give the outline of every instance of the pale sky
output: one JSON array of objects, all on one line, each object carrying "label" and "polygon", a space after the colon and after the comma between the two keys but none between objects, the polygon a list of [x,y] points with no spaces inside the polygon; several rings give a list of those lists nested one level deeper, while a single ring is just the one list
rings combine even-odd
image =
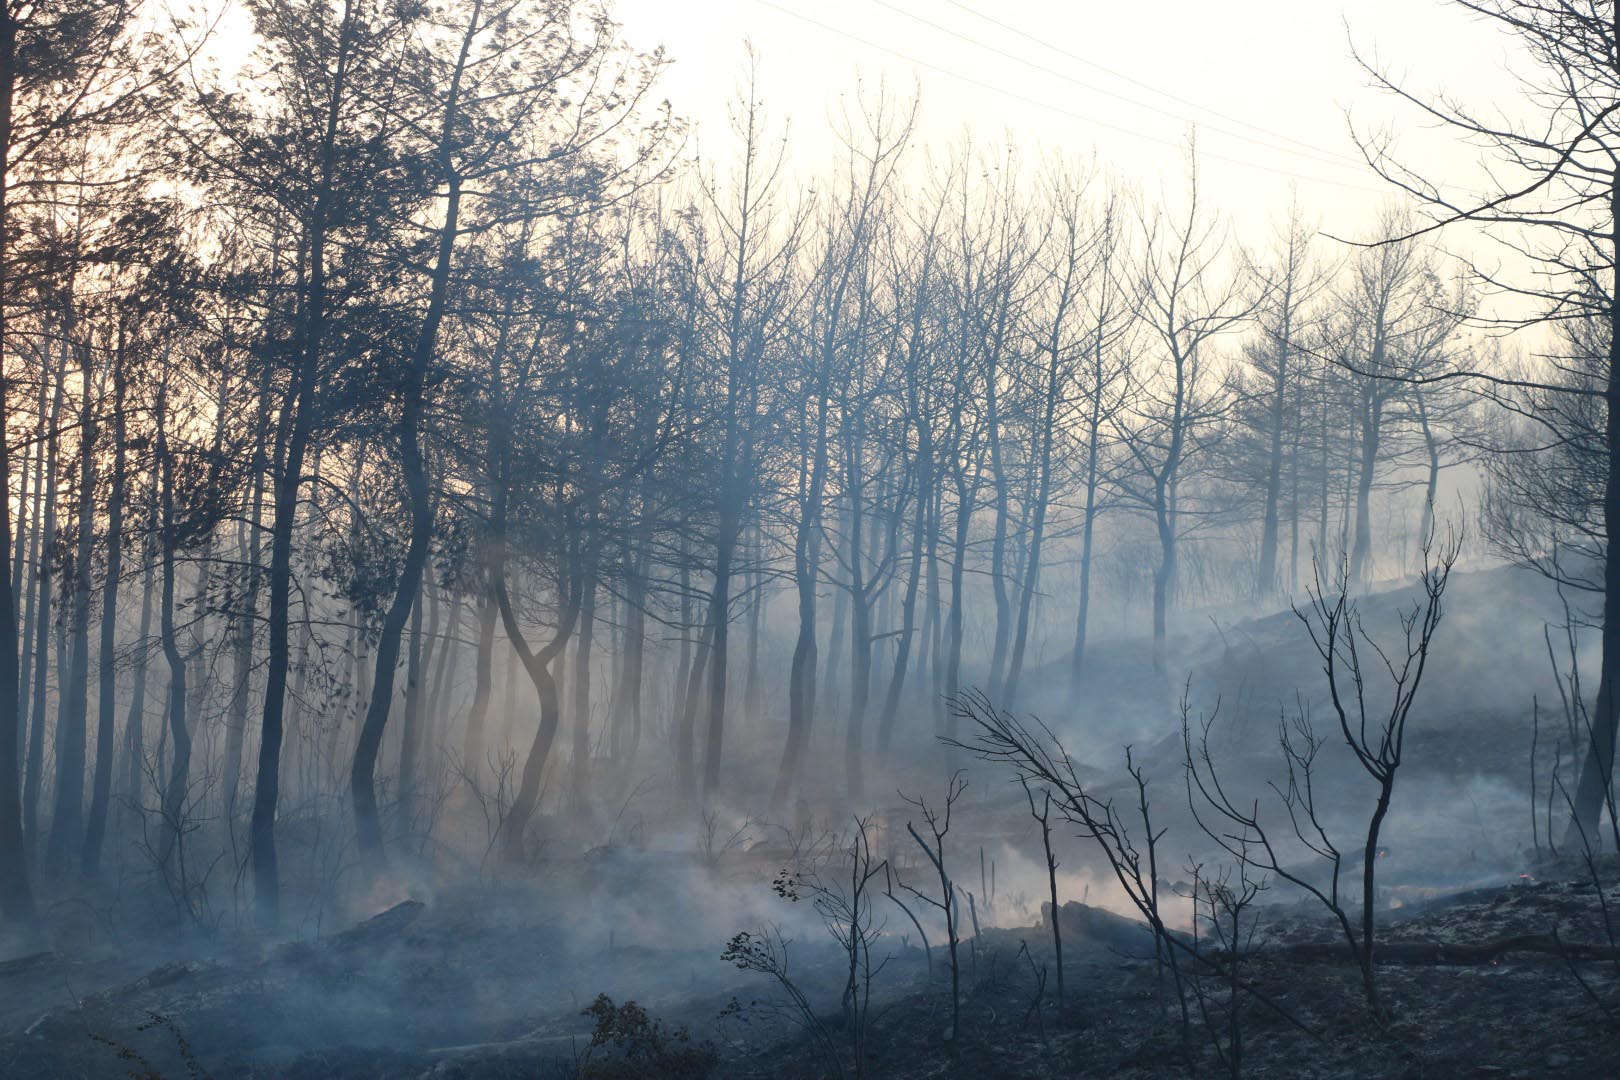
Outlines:
[{"label": "pale sky", "polygon": [[1473,152],[1457,150],[1414,110],[1373,89],[1349,52],[1351,41],[1423,90],[1441,89],[1477,107],[1494,102],[1514,111],[1517,88],[1506,71],[1516,52],[1514,41],[1459,7],[1439,0],[1169,0],[1126,2],[1038,0],[617,0],[614,11],[630,41],[641,48],[662,44],[675,61],[664,82],[663,92],[694,125],[704,154],[724,163],[728,155],[727,110],[741,80],[747,39],[760,53],[763,97],[773,118],[791,121],[794,165],[811,171],[833,151],[828,119],[859,80],[921,91],[920,143],[942,151],[968,131],[980,144],[1009,137],[1029,158],[1052,152],[1072,159],[1090,156],[1148,194],[1177,198],[1184,184],[1186,135],[1196,124],[1202,194],[1248,242],[1262,247],[1296,190],[1302,209],[1328,232],[1358,232],[1391,197],[1389,189],[1362,164],[1346,123],[1347,109],[1359,127],[1394,126],[1402,148],[1445,175],[1472,176]]}]

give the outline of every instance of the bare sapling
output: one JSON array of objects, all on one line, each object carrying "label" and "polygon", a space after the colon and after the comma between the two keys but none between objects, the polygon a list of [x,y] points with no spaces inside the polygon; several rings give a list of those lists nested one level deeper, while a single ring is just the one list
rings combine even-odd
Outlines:
[{"label": "bare sapling", "polygon": [[933,971],[931,946],[925,928],[912,909],[896,891],[897,886],[903,891],[905,887],[891,861],[886,867],[885,892],[887,896],[907,917],[917,931],[921,941],[929,978],[932,979]]},{"label": "bare sapling", "polygon": [[[1616,976],[1620,976],[1620,939],[1606,893],[1596,848],[1575,810],[1575,801],[1560,777],[1555,774],[1553,784],[1570,814],[1571,826],[1582,852],[1582,863],[1593,889],[1608,945],[1602,953],[1612,966]],[[1577,961],[1586,957],[1577,954],[1591,951],[1572,947],[1563,941],[1555,924],[1550,934],[1556,950],[1586,998],[1597,1007],[1611,1026],[1620,1030],[1620,1009],[1608,1001],[1600,990],[1581,971]],[[1611,779],[1604,782],[1611,790],[1604,798],[1613,802]]]},{"label": "bare sapling", "polygon": [[[1557,582],[1557,593],[1563,609],[1563,620],[1559,627],[1563,646],[1567,653],[1567,665],[1560,665],[1553,646],[1552,627],[1544,623],[1543,634],[1549,661],[1559,693],[1568,738],[1573,747],[1584,746],[1589,754],[1601,753],[1600,734],[1587,706],[1578,654],[1577,637],[1580,619],[1572,608],[1562,582]],[[1620,854],[1620,815],[1617,810],[1611,769],[1599,781],[1601,807],[1608,817],[1614,850]],[[1566,843],[1580,841],[1584,849],[1587,843],[1579,834],[1586,831],[1585,826],[1571,820],[1565,834]],[[1539,704],[1533,699],[1533,725],[1539,729]],[[1602,845],[1594,824],[1590,839],[1597,847]],[[1549,817],[1548,838],[1551,847],[1552,826]],[[1532,754],[1532,784],[1534,784],[1534,760]],[[1556,769],[1553,786],[1557,786]]]},{"label": "bare sapling", "polygon": [[1007,711],[995,708],[981,692],[959,694],[951,706],[974,734],[961,746],[987,760],[1001,762],[1015,769],[1023,783],[1043,785],[1056,794],[1058,807],[1065,819],[1080,830],[1079,837],[1096,842],[1118,883],[1151,930],[1158,970],[1169,970],[1175,984],[1183,1031],[1187,1032],[1190,1016],[1184,993],[1176,944],[1180,939],[1165,922],[1159,893],[1158,846],[1165,830],[1153,826],[1147,778],[1128,745],[1125,749],[1126,769],[1137,789],[1134,817],[1141,827],[1140,835],[1112,800],[1097,797],[1080,777],[1074,763],[1050,729],[1037,720],[1037,732]]},{"label": "bare sapling", "polygon": [[[1241,1016],[1243,986],[1240,968],[1243,955],[1249,951],[1260,923],[1249,911],[1267,885],[1265,879],[1252,876],[1250,865],[1241,860],[1208,874],[1201,863],[1187,867],[1192,880],[1190,896],[1194,906],[1193,929],[1194,946],[1201,954],[1211,949],[1228,959],[1223,968],[1208,976],[1203,965],[1190,965],[1192,991],[1204,1029],[1220,1067],[1235,1080],[1241,1076],[1244,1047]],[[1210,981],[1222,988],[1219,997],[1208,988]]]},{"label": "bare sapling", "polygon": [[1047,869],[1051,911],[1051,923],[1054,951],[1054,964],[1056,971],[1056,986],[1058,1007],[1061,1012],[1065,1002],[1065,990],[1063,966],[1063,956],[1056,874],[1058,863],[1055,857],[1051,840],[1051,821],[1052,797],[1050,788],[1043,788],[1041,807],[1037,812],[1034,792],[1025,778],[1022,785],[1027,798],[1031,815],[1040,825],[1045,863]]},{"label": "bare sapling", "polygon": [[789,959],[789,943],[777,925],[768,924],[751,931],[740,932],[731,938],[722,954],[722,959],[740,970],[764,975],[773,980],[786,999],[784,1003],[755,1003],[755,1005],[798,1025],[811,1036],[831,1075],[841,1078],[846,1075],[840,1055],[830,1032],[793,976]]},{"label": "bare sapling", "polygon": [[[879,880],[888,881],[887,861],[877,858],[872,842],[874,827],[870,818],[857,818],[848,842],[841,847],[838,859],[826,861],[826,872],[814,865],[780,872],[772,884],[779,896],[792,902],[808,900],[847,959],[846,979],[841,1001],[845,1029],[849,1032],[851,1058],[855,1077],[865,1076],[875,982],[891,957],[874,955],[874,950],[884,935],[885,925],[874,912]],[[764,930],[734,936],[722,956],[743,970],[757,971],[773,976],[788,995],[805,1026],[814,1032],[826,1032],[802,993],[787,976],[786,943],[778,932]]]},{"label": "bare sapling", "polygon": [[933,806],[923,797],[901,797],[919,811],[929,832],[927,839],[918,832],[913,822],[907,821],[907,830],[934,869],[939,883],[938,897],[903,882],[902,887],[919,901],[939,911],[944,916],[951,980],[951,1022],[947,1037],[954,1042],[960,1030],[960,985],[961,977],[959,954],[960,925],[955,897],[956,889],[946,865],[945,839],[950,830],[954,806],[967,787],[967,779],[960,769],[951,776],[942,808]]},{"label": "bare sapling", "polygon": [[[1064,819],[1078,828],[1080,838],[1095,841],[1120,888],[1144,921],[1154,943],[1156,964],[1161,976],[1168,971],[1175,990],[1183,1037],[1190,1038],[1191,1012],[1186,995],[1184,963],[1190,962],[1226,972],[1228,959],[1197,950],[1190,937],[1171,928],[1160,889],[1160,853],[1165,830],[1154,825],[1147,774],[1128,745],[1125,749],[1125,769],[1135,788],[1135,805],[1123,812],[1113,799],[1099,796],[1081,777],[1077,766],[1049,727],[1035,719],[1032,727],[1007,711],[994,708],[981,692],[958,694],[951,705],[973,734],[959,746],[988,761],[999,762],[1015,770],[1023,781],[1051,789],[1054,803]],[[1242,990],[1277,1016],[1314,1039],[1321,1036],[1249,980],[1233,974]]]},{"label": "bare sapling", "polygon": [[[1568,815],[1569,827],[1565,840],[1577,844],[1584,872],[1593,889],[1607,944],[1606,954],[1615,976],[1620,977],[1620,931],[1605,890],[1600,858],[1601,836],[1590,834],[1576,809],[1576,800],[1567,787],[1560,772],[1559,747],[1555,746],[1555,761],[1549,785],[1547,825],[1549,848],[1552,842],[1552,809],[1554,797],[1561,801]],[[1575,746],[1585,742],[1590,752],[1595,752],[1599,742],[1582,691],[1576,636],[1577,621],[1561,586],[1558,592],[1564,608],[1563,638],[1568,657],[1566,666],[1560,666],[1552,644],[1551,627],[1543,626],[1549,661],[1557,684],[1568,733]],[[1550,935],[1568,970],[1588,1000],[1603,1014],[1611,1027],[1620,1028],[1620,1008],[1610,1001],[1579,968],[1580,949],[1563,942],[1555,925]],[[1601,801],[1613,828],[1618,829],[1613,773],[1601,777]],[[1533,723],[1539,728],[1539,708],[1533,699]],[[1620,852],[1620,834],[1615,837],[1616,850]],[[1532,757],[1532,782],[1534,778],[1534,761]]]},{"label": "bare sapling", "polygon": [[1031,1016],[1035,1018],[1043,1044],[1047,1044],[1043,1009],[1048,970],[1044,964],[1037,964],[1028,946],[1027,940],[1021,940],[1019,954],[1027,960],[1035,986],[1035,989],[1020,1025],[1021,1029],[1027,1028]]},{"label": "bare sapling", "polygon": [[[1242,801],[1223,784],[1209,747],[1215,715],[1200,720],[1196,733],[1185,695],[1182,704],[1183,736],[1189,805],[1197,824],[1214,843],[1254,874],[1273,876],[1305,890],[1332,915],[1360,972],[1366,1001],[1375,1016],[1384,1016],[1375,975],[1376,875],[1381,835],[1403,759],[1407,727],[1441,618],[1444,591],[1460,545],[1453,536],[1435,556],[1431,540],[1424,546],[1424,567],[1418,582],[1424,596],[1399,615],[1401,644],[1397,650],[1381,645],[1366,631],[1352,598],[1349,569],[1341,563],[1332,588],[1326,588],[1318,562],[1305,610],[1295,609],[1321,661],[1332,712],[1345,745],[1378,789],[1362,838],[1359,914],[1352,908],[1346,880],[1346,857],[1328,833],[1316,788],[1319,754],[1327,739],[1316,732],[1306,702],[1279,723],[1279,743],[1287,773],[1285,787],[1273,787],[1281,797],[1294,839],[1326,865],[1326,878],[1286,865],[1272,833],[1262,824],[1258,800]],[[1372,696],[1368,684],[1376,666],[1387,674],[1387,698]]]}]

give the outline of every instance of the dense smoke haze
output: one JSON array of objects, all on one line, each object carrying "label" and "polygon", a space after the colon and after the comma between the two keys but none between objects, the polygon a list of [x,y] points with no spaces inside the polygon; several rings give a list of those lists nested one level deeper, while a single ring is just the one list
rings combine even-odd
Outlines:
[{"label": "dense smoke haze", "polygon": [[[793,0],[717,20],[731,104],[699,125],[668,85],[696,85],[652,30],[676,10],[565,0],[268,0],[193,9],[138,0],[0,0],[0,853],[0,1074],[22,1077],[1614,1076],[1620,1069],[1620,823],[1612,784],[1620,673],[1620,314],[1620,10],[1609,0],[1467,0],[1429,5],[1505,58],[1494,96],[1473,100],[1408,70],[1350,32],[1333,43],[1387,110],[1298,138],[1213,107],[1165,64],[1087,61],[1087,41],[1044,41],[1028,9],[896,0],[870,28]],[[829,106],[791,115],[767,89],[779,58],[748,42],[767,14],[910,60],[1011,109],[1004,131],[958,129],[902,66],[812,89]],[[1149,176],[1066,124],[1020,146],[1033,114],[1008,87],[1019,65],[1089,85],[1178,122],[1173,172]],[[1215,161],[1289,181],[1331,167],[1359,202],[1309,181],[1264,209]],[[949,57],[889,29],[897,17],[954,40]],[[1178,34],[1174,3],[1140,31]],[[1327,81],[1275,91],[1332,98]]]}]

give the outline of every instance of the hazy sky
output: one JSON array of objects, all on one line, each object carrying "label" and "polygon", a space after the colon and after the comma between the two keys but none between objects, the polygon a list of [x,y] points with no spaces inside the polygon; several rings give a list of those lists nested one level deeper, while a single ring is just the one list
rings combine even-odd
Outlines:
[{"label": "hazy sky", "polygon": [[730,155],[726,115],[743,71],[747,39],[760,53],[763,95],[773,118],[791,121],[794,163],[810,170],[832,150],[827,120],[860,79],[922,92],[921,142],[943,149],[969,130],[981,144],[1008,136],[1029,156],[1047,152],[1096,159],[1150,194],[1178,195],[1184,186],[1186,137],[1196,124],[1202,191],[1252,243],[1280,216],[1296,188],[1303,209],[1329,231],[1358,231],[1391,196],[1361,162],[1347,124],[1346,111],[1360,127],[1393,126],[1405,150],[1452,175],[1467,176],[1474,159],[1425,127],[1420,114],[1373,89],[1351,55],[1351,42],[1424,90],[1442,89],[1476,106],[1496,102],[1513,109],[1516,86],[1505,76],[1514,42],[1459,7],[1439,0],[1138,0],[1131,2],[1036,0],[617,0],[616,12],[633,44],[663,45],[674,60],[664,91],[695,124],[703,153],[723,161]]}]

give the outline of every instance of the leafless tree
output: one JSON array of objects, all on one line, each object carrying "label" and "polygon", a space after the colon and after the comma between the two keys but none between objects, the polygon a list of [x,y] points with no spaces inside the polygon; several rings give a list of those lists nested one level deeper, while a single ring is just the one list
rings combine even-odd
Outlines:
[{"label": "leafless tree", "polygon": [[960,1034],[961,977],[959,955],[960,924],[956,898],[957,890],[947,867],[945,839],[950,830],[952,813],[967,785],[966,775],[959,771],[950,778],[942,806],[933,806],[923,797],[906,799],[922,816],[929,833],[929,837],[922,836],[911,822],[907,822],[907,830],[932,866],[938,880],[939,892],[937,896],[905,883],[901,886],[916,899],[940,912],[946,923],[946,936],[951,978],[951,1020],[950,1037],[954,1042]]},{"label": "leafless tree", "polygon": [[[1443,612],[1442,600],[1460,545],[1454,536],[1436,550],[1419,579],[1422,597],[1400,616],[1401,647],[1384,648],[1364,628],[1355,604],[1347,566],[1341,563],[1337,578],[1324,582],[1319,562],[1307,609],[1295,609],[1321,660],[1328,698],[1343,743],[1379,789],[1361,840],[1359,913],[1352,908],[1340,890],[1347,859],[1329,835],[1318,796],[1318,755],[1327,740],[1316,732],[1307,707],[1281,722],[1279,740],[1287,768],[1287,786],[1278,789],[1295,840],[1326,865],[1326,885],[1291,866],[1262,819],[1257,802],[1232,793],[1220,778],[1209,746],[1213,715],[1196,727],[1183,700],[1183,736],[1189,800],[1199,825],[1210,839],[1242,864],[1305,890],[1330,911],[1360,971],[1367,1003],[1376,1016],[1384,1014],[1375,976],[1376,877],[1382,827],[1389,810],[1403,756],[1408,725]],[[1374,690],[1368,683],[1382,670],[1388,689]]]}]

